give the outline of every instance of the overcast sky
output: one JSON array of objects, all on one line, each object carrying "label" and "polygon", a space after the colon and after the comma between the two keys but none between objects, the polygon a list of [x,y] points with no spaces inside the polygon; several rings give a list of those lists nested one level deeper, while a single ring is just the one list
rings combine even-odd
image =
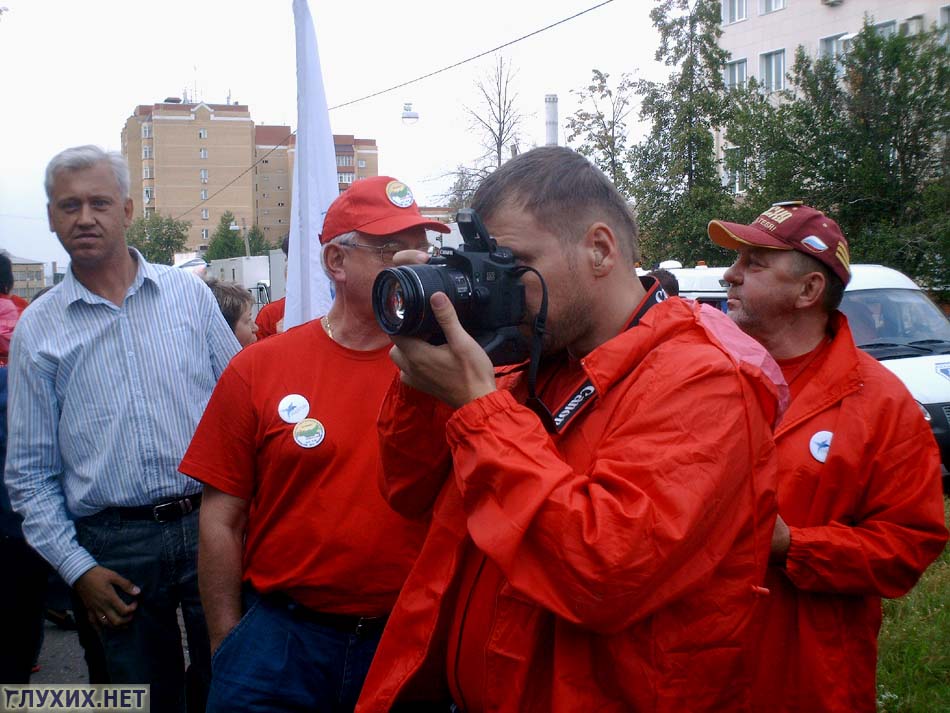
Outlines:
[{"label": "overcast sky", "polygon": [[[136,105],[153,103],[186,92],[209,103],[223,103],[228,98],[248,105],[254,122],[296,126],[296,81],[292,0],[267,0],[255,3],[237,0],[0,0],[0,57],[3,110],[0,114],[0,247],[22,257],[65,264],[67,257],[47,225],[42,173],[48,160],[63,147],[91,143],[119,151],[121,129]],[[598,0],[548,0],[544,3],[486,0],[474,3],[439,0],[379,1],[310,0],[330,107],[397,84],[494,47],[598,4]],[[473,82],[489,73],[495,59],[489,56],[409,87],[329,113],[334,132],[377,139],[381,171],[409,184],[421,204],[435,204],[451,182],[446,176],[456,165],[472,162],[482,151],[464,109],[478,104]],[[578,108],[571,90],[586,86],[593,68],[653,79],[664,78],[668,70],[652,60],[659,38],[648,17],[650,0],[618,0],[500,52],[514,66],[519,109],[524,116],[520,143],[523,149],[544,143],[544,94],[558,94],[562,144],[565,119]],[[421,119],[411,126],[400,121],[403,102],[412,102]]]}]

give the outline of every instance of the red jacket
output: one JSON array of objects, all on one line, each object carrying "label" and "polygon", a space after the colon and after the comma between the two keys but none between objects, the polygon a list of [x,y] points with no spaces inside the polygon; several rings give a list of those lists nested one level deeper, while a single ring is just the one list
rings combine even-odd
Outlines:
[{"label": "red jacket", "polygon": [[779,512],[791,529],[791,543],[785,567],[770,567],[766,584],[772,595],[762,602],[766,628],[756,679],[756,708],[764,713],[785,711],[858,713],[875,711],[877,635],[881,620],[880,596],[899,597],[911,589],[927,566],[940,554],[947,539],[941,491],[939,453],[932,434],[910,394],[892,373],[855,346],[845,319],[839,313],[833,323],[836,334],[821,365],[788,409],[775,435],[779,458]]},{"label": "red jacket", "polygon": [[[761,370],[778,371],[771,359],[719,312],[675,298],[651,308],[640,323],[597,348],[580,362],[597,395],[557,436],[549,436],[533,412],[519,403],[526,392],[521,374],[499,384],[503,388],[450,413],[442,404],[395,382],[380,412],[384,496],[403,515],[432,517],[428,538],[395,606],[362,691],[358,712],[387,712],[394,703],[429,700],[445,693],[446,622],[454,609],[460,552],[473,541],[505,574],[486,655],[485,708],[492,711],[739,711],[748,709],[753,635],[750,624],[765,570],[774,518],[775,460],[770,428],[776,416],[776,386]],[[745,352],[741,361],[723,342]]]}]

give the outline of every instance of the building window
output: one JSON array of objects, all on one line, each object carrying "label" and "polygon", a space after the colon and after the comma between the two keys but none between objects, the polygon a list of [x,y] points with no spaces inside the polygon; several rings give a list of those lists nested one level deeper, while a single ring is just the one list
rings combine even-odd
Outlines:
[{"label": "building window", "polygon": [[264,158],[262,162],[263,164],[267,164],[269,163],[269,159]]},{"label": "building window", "polygon": [[337,166],[343,167],[354,166],[354,157],[348,154],[342,155],[336,155],[336,160]]},{"label": "building window", "polygon": [[747,61],[743,59],[727,63],[724,75],[724,79],[727,89],[732,90],[743,88],[746,84],[747,72]]},{"label": "building window", "polygon": [[150,166],[144,166],[143,169],[143,179],[153,179],[152,167]]},{"label": "building window", "polygon": [[205,208],[201,209],[201,217],[204,221],[209,219],[209,209]]},{"label": "building window", "polygon": [[358,168],[366,168],[366,161],[361,159],[357,161]]},{"label": "building window", "polygon": [[819,57],[833,62],[839,75],[843,74],[843,60],[846,53],[849,35],[845,33],[835,35],[819,39]]},{"label": "building window", "polygon": [[338,173],[338,183],[343,184],[351,184],[354,180],[354,173]]},{"label": "building window", "polygon": [[899,29],[900,34],[905,36],[921,34],[925,28],[923,15],[917,15],[908,18],[900,24]]},{"label": "building window", "polygon": [[760,14],[767,14],[785,8],[786,4],[785,0],[760,0],[761,4]]},{"label": "building window", "polygon": [[152,159],[152,147],[149,145],[143,145],[142,152],[142,159]]},{"label": "building window", "polygon": [[724,149],[724,185],[734,194],[744,193],[748,189],[747,173],[744,169],[738,166],[735,162],[740,160],[740,149],[735,147]]},{"label": "building window", "polygon": [[147,218],[151,217],[154,213],[154,208],[152,207],[148,207],[144,208],[144,217]]},{"label": "building window", "polygon": [[204,240],[208,240],[209,238],[209,229],[207,228],[202,228],[200,232],[201,239]]},{"label": "building window", "polygon": [[721,5],[722,15],[722,22],[724,25],[733,23],[741,20],[745,20],[747,16],[746,8],[747,0],[723,0]]},{"label": "building window", "polygon": [[208,135],[208,130],[205,128],[203,128],[198,130],[198,138],[201,139],[207,139]]},{"label": "building window", "polygon": [[943,42],[946,44],[950,44],[950,4],[939,8],[938,24],[942,31]]},{"label": "building window", "polygon": [[208,190],[206,189],[201,189],[200,192],[200,199],[203,200],[207,200],[208,198]]},{"label": "building window", "polygon": [[876,24],[873,26],[876,32],[885,38],[896,34],[898,29],[896,20],[893,20]]},{"label": "building window", "polygon": [[199,151],[199,158],[202,159],[207,159],[208,157],[208,152],[206,148],[200,148]]},{"label": "building window", "polygon": [[151,202],[154,194],[153,191],[155,190],[151,187],[144,187],[143,192],[143,199],[145,203]]},{"label": "building window", "polygon": [[278,202],[277,205],[279,207],[284,207],[285,205],[285,203],[283,202]]},{"label": "building window", "polygon": [[276,190],[283,190],[283,187],[279,185],[276,188]]},{"label": "building window", "polygon": [[141,134],[142,138],[147,139],[152,138],[152,125],[149,123],[142,123],[142,129]]},{"label": "building window", "polygon": [[760,68],[761,84],[764,89],[769,92],[784,90],[785,61],[785,50],[780,50],[760,55]]},{"label": "building window", "polygon": [[208,170],[206,169],[200,169],[199,174],[200,179],[201,183],[208,183]]}]

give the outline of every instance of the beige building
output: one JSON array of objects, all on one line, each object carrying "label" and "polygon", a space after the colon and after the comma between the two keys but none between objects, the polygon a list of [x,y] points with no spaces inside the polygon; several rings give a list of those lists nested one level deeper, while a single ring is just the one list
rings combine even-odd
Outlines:
[{"label": "beige building", "polygon": [[[168,98],[164,102],[137,106],[122,130],[122,152],[129,164],[135,218],[155,213],[191,222],[186,250],[202,253],[225,211],[230,211],[242,230],[257,224],[269,242],[277,246],[289,232],[293,161],[295,141],[290,126],[254,125],[247,105],[231,104],[183,103],[178,98]],[[351,135],[334,135],[340,192],[358,178],[378,175],[378,155],[375,139],[358,139]]]},{"label": "beige building", "polygon": [[[722,34],[718,44],[731,54],[724,71],[724,79],[727,87],[742,86],[753,76],[765,91],[780,91],[786,87],[786,75],[791,71],[798,46],[803,46],[808,55],[838,57],[847,51],[848,44],[863,26],[865,15],[884,33],[916,33],[935,25],[950,26],[950,3],[945,0],[783,0],[722,0]],[[717,134],[717,151],[729,150]],[[740,177],[735,177],[734,190],[741,191]]]},{"label": "beige building", "polygon": [[136,218],[154,212],[191,222],[187,246],[193,250],[206,246],[224,211],[231,211],[238,225],[249,227],[254,223],[254,175],[249,169],[254,163],[254,125],[246,105],[232,104],[181,103],[179,99],[169,98],[164,102],[136,107],[122,131],[122,151],[130,165],[132,196]]},{"label": "beige building", "polygon": [[24,299],[29,301],[42,289],[46,286],[45,275],[45,267],[44,263],[26,258],[22,258],[3,251],[6,256],[10,259],[14,282],[11,292]]}]

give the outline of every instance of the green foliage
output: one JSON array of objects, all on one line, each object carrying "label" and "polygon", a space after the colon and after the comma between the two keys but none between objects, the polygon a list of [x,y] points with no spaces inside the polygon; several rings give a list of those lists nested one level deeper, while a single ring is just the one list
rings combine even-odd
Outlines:
[{"label": "green foliage", "polygon": [[714,148],[713,131],[725,123],[727,107],[721,70],[728,54],[718,46],[720,5],[713,0],[698,0],[691,6],[690,0],[659,0],[650,17],[662,36],[656,58],[677,68],[664,83],[639,81],[636,92],[642,97],[640,117],[652,123],[651,131],[644,141],[631,151],[631,193],[635,198],[641,230],[641,248],[645,265],[667,259],[678,259],[686,264],[699,260],[723,263],[725,253],[706,238],[706,225],[709,219],[729,214],[733,198],[722,184]]},{"label": "green foliage", "polygon": [[184,251],[187,241],[188,230],[191,224],[187,221],[178,221],[170,217],[164,217],[157,213],[153,213],[149,216],[136,218],[129,227],[126,236],[127,244],[139,250],[148,262],[154,263],[172,265],[174,260],[174,253]]},{"label": "green foliage", "polygon": [[256,224],[248,231],[247,236],[250,253],[251,256],[266,255],[274,247],[271,243],[267,241],[261,229]]},{"label": "green foliage", "polygon": [[623,74],[616,88],[611,90],[608,82],[609,74],[593,69],[591,82],[587,87],[573,92],[578,98],[581,106],[567,121],[567,142],[581,141],[576,150],[594,162],[624,195],[630,196],[630,181],[627,168],[628,136],[625,120],[632,110],[633,93],[636,85],[627,74]]},{"label": "green foliage", "polygon": [[210,239],[205,257],[207,261],[227,258],[245,256],[245,249],[243,239],[239,230],[231,230],[231,226],[234,221],[234,216],[230,211],[226,211],[222,216],[216,229]]},{"label": "green foliage", "polygon": [[[879,638],[878,679],[878,709],[880,713],[926,713],[950,710],[950,550],[945,550],[926,572],[913,590],[902,599],[883,601],[884,616]],[[945,500],[948,526],[950,524],[950,500]]]},{"label": "green foliage", "polygon": [[849,241],[853,262],[881,262],[906,272],[930,288],[950,289],[950,189],[947,133],[950,129],[950,51],[937,32],[885,37],[866,24],[837,66],[831,59],[812,59],[799,47],[791,76],[791,88],[781,95],[782,103],[769,101],[751,81],[748,89],[733,95],[735,109],[727,128],[728,143],[741,147],[741,155],[730,158],[732,168],[745,170],[751,180],[746,202],[758,210],[774,201],[799,198],[835,217]]}]

